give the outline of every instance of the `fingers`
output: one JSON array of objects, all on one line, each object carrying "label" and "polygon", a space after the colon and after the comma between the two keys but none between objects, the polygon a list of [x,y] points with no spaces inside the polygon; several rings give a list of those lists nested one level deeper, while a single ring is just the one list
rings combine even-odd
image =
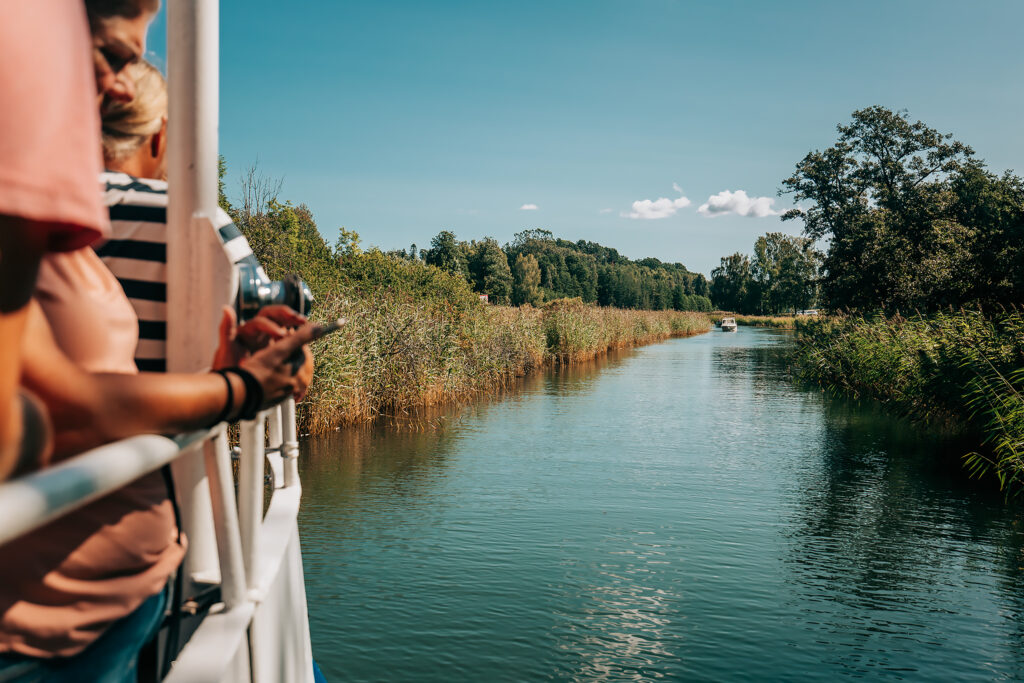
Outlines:
[{"label": "fingers", "polygon": [[236,332],[236,316],[233,308],[229,306],[222,306],[222,317],[219,326],[219,335],[221,344],[227,344],[234,340]]},{"label": "fingers", "polygon": [[258,348],[266,344],[268,340],[278,340],[288,335],[287,330],[271,320],[261,315],[243,324],[237,331],[237,336],[244,345],[251,349]]},{"label": "fingers", "polygon": [[261,308],[258,315],[272,320],[280,326],[288,328],[296,328],[301,326],[308,321],[305,317],[297,313],[288,306],[279,305],[272,305]]},{"label": "fingers", "polygon": [[302,346],[318,339],[326,333],[327,327],[312,323],[306,323],[297,329],[291,334],[271,344],[267,350],[273,353],[274,357],[278,363],[282,362]]}]

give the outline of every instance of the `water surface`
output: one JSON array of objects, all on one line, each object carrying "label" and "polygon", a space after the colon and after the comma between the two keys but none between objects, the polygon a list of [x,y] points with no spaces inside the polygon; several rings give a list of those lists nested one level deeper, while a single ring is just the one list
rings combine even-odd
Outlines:
[{"label": "water surface", "polygon": [[989,490],[968,483],[950,462],[963,448],[866,408],[793,387],[779,358],[789,339],[778,332],[742,328],[735,335],[716,332],[639,349],[590,367],[536,375],[513,395],[421,420],[347,431],[303,444],[304,500],[300,518],[314,652],[329,681],[831,680],[837,678],[912,680],[1021,680],[1024,676],[1024,537],[1018,511]]}]

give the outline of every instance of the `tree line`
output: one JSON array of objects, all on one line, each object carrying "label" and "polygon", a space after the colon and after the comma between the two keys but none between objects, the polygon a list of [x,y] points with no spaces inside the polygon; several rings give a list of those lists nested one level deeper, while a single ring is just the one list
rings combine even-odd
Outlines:
[{"label": "tree line", "polygon": [[[712,298],[719,308],[750,313],[779,313],[812,305],[815,301],[832,310],[928,313],[951,308],[990,308],[1024,303],[1024,181],[1009,170],[1000,175],[990,172],[969,146],[918,121],[911,122],[906,112],[874,106],[853,112],[850,123],[837,125],[838,139],[830,148],[809,152],[783,182],[779,195],[791,195],[799,207],[786,212],[781,219],[803,222],[802,238],[772,232],[757,240],[752,257],[737,253],[723,258],[712,274]],[[814,250],[815,243],[828,245],[823,254]]]},{"label": "tree line", "polygon": [[783,220],[800,220],[807,238],[828,243],[820,281],[822,300],[830,309],[926,313],[948,308],[1005,306],[1024,302],[1024,181],[1009,170],[1000,175],[990,172],[969,146],[918,121],[912,123],[906,113],[875,106],[853,112],[851,122],[837,127],[839,139],[828,149],[809,152],[785,181],[779,194],[790,194],[802,206],[783,215]]},{"label": "tree line", "polygon": [[703,274],[690,272],[681,263],[667,263],[654,258],[632,260],[622,255],[615,249],[585,240],[574,242],[554,237],[550,230],[534,229],[517,233],[512,242],[502,246],[494,239],[460,241],[453,232],[444,229],[432,239],[429,247],[420,249],[414,244],[408,249],[389,252],[392,256],[411,260],[420,259],[442,270],[461,276],[479,293],[487,295],[491,302],[516,305],[531,304],[535,306],[554,299],[579,298],[584,302],[629,309],[710,311],[709,285]]}]

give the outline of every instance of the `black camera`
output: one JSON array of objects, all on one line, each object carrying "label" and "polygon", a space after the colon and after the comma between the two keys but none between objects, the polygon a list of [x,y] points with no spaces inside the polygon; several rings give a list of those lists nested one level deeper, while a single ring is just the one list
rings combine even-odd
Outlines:
[{"label": "black camera", "polygon": [[262,268],[254,264],[240,263],[238,267],[239,271],[239,285],[236,298],[235,306],[239,321],[246,321],[256,316],[261,308],[268,305],[282,304],[291,308],[301,315],[308,316],[313,303],[313,297],[309,288],[296,274],[288,275],[285,279],[278,281],[269,280]]}]

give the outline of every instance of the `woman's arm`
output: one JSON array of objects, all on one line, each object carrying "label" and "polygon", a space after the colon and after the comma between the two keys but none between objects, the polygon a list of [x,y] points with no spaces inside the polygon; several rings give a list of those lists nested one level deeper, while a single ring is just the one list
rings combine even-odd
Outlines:
[{"label": "woman's arm", "polygon": [[[228,398],[227,381],[232,383],[233,404],[227,415],[235,418],[245,400],[245,385],[238,376],[207,373],[183,374],[91,374],[76,366],[57,346],[41,309],[32,303],[24,348],[23,385],[37,395],[49,408],[55,431],[54,459],[69,456],[95,446],[142,433],[176,433],[210,426],[223,411]],[[303,389],[287,364],[287,355],[315,337],[319,328],[308,324],[243,360],[241,364],[258,379],[268,400],[277,400]]]},{"label": "woman's arm", "polygon": [[26,406],[17,388],[21,367],[21,348],[28,321],[28,303],[35,283],[38,266],[45,249],[38,232],[30,222],[15,216],[0,215],[0,481],[7,479],[15,470],[23,468],[23,460],[44,455],[42,451],[38,453],[25,452],[32,443],[47,443],[45,435],[25,433],[34,424],[37,429],[40,423],[26,423]]}]

